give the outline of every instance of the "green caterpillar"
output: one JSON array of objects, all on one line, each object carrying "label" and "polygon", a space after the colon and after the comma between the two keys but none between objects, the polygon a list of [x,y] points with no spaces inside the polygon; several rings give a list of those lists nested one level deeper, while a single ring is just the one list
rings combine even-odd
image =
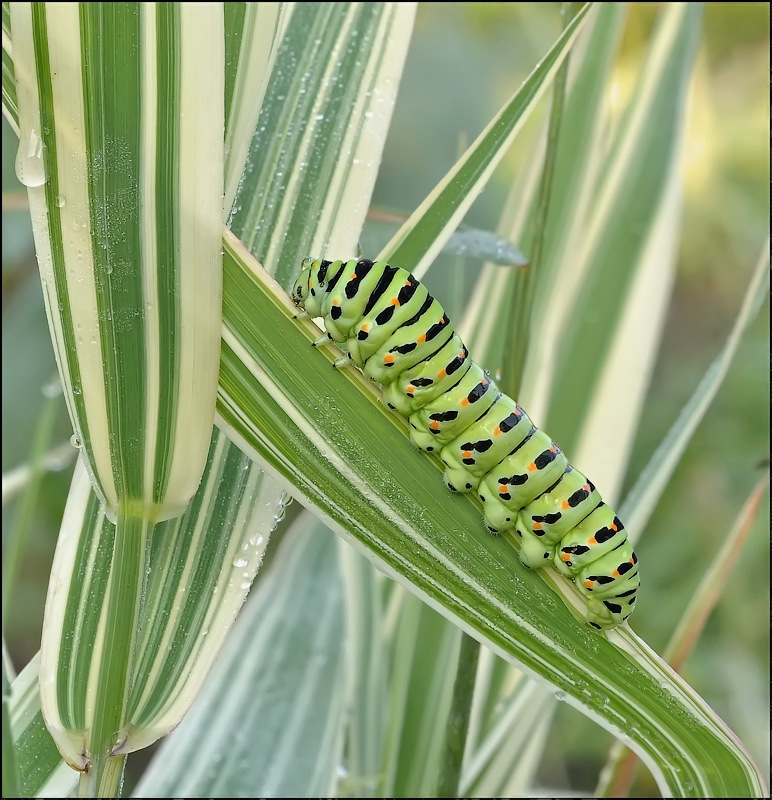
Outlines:
[{"label": "green caterpillar", "polygon": [[322,317],[328,334],[371,379],[381,384],[385,403],[408,419],[412,443],[425,451],[439,450],[448,487],[456,492],[476,491],[483,502],[486,525],[495,532],[514,528],[521,541],[521,561],[534,569],[549,563],[572,580],[587,600],[587,622],[598,629],[616,627],[632,613],[639,584],[637,560],[624,526],[585,475],[570,466],[559,447],[535,425],[513,399],[500,392],[487,373],[473,361],[440,304],[416,278],[406,270],[370,260],[329,261],[306,258],[292,292],[292,300],[310,317]]}]

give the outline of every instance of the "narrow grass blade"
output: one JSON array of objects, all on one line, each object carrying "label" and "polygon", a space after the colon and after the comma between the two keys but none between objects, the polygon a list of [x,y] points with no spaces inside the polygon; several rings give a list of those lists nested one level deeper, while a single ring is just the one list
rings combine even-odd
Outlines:
[{"label": "narrow grass blade", "polygon": [[381,251],[395,263],[410,269],[420,278],[459,224],[505,154],[520,129],[542,95],[574,42],[589,11],[589,5],[583,8],[566,28],[548,53],[534,69],[531,74],[456,164],[415,211],[397,234]]},{"label": "narrow grass blade", "polygon": [[688,443],[721,385],[744,332],[757,313],[767,293],[769,277],[769,241],[768,239],[759,256],[740,310],[722,351],[712,363],[660,446],[655,452],[628,495],[621,510],[633,529],[643,530],[658,500],[665,488]]}]

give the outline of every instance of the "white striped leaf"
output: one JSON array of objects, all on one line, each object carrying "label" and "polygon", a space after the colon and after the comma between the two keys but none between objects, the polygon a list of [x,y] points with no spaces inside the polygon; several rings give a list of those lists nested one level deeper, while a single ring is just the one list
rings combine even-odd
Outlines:
[{"label": "white striped leaf", "polygon": [[77,774],[62,759],[41,715],[38,675],[40,656],[38,652],[12,682],[9,703],[11,722],[11,733],[16,748],[20,782],[18,797],[66,797],[77,785]]},{"label": "white striped leaf", "polygon": [[[222,212],[222,150],[224,46],[222,7],[216,4],[17,4],[10,9],[19,119],[18,176],[27,187],[48,320],[67,405],[86,471],[115,529],[114,539],[94,565],[95,597],[105,588],[104,603],[86,610],[83,630],[95,670],[76,670],[81,677],[94,676],[88,701],[80,694],[66,732],[51,724],[58,746],[72,764],[88,764],[89,791],[110,792],[120,778],[122,759],[112,758],[127,742],[127,712],[150,536],[154,523],[181,515],[200,482],[210,437],[219,353],[221,277],[218,227]],[[67,665],[58,663],[58,639],[44,643],[43,668],[49,652],[66,673]]]},{"label": "white striped leaf", "polygon": [[412,28],[416,5],[410,3],[294,4],[266,94],[258,125],[228,225],[271,274],[288,290],[301,260],[310,253],[335,257],[356,252],[358,236],[366,215],[390,120]]},{"label": "white striped leaf", "polygon": [[[554,590],[569,591],[563,580],[553,585],[546,574],[526,571],[506,539],[486,536],[475,501],[447,496],[435,460],[411,449],[404,440],[405,426],[378,404],[372,388],[358,372],[331,370],[336,354],[308,347],[316,335],[292,322],[294,307],[234,240],[225,249],[225,314],[243,323],[224,339],[219,414],[229,436],[257,458],[299,498],[392,577],[529,674],[549,682],[562,697],[631,745],[652,771],[666,793],[695,795],[728,792],[733,785],[754,796],[761,791],[761,779],[752,760],[706,704],[626,627],[601,636],[586,629]],[[710,770],[704,752],[723,765],[721,771]],[[274,332],[265,339],[263,329]]]},{"label": "white striped leaf", "polygon": [[[299,406],[305,404],[294,397],[298,389],[291,386],[291,380],[284,383],[279,372],[274,371],[275,363],[280,346],[270,341],[261,343],[269,349],[264,358],[262,352],[258,358],[251,348],[253,337],[252,315],[260,316],[264,310],[263,306],[255,302],[254,289],[249,280],[242,282],[238,269],[231,269],[230,276],[234,291],[231,300],[232,324],[229,335],[234,352],[238,352],[239,358],[225,363],[223,373],[223,408],[231,424],[237,419],[242,443],[250,439],[251,446],[265,445],[264,458],[272,464],[276,472],[300,481],[304,491],[311,491],[317,482],[323,485],[323,492],[315,490],[314,496],[322,512],[337,520],[342,527],[354,528],[354,536],[364,541],[364,545],[382,556],[386,548],[387,560],[395,570],[404,571],[406,565],[414,565],[418,578],[423,572],[431,576],[429,582],[417,583],[424,588],[418,591],[426,592],[440,605],[450,603],[452,609],[448,613],[459,613],[473,628],[476,623],[482,624],[483,619],[487,620],[486,629],[495,639],[500,638],[496,632],[501,621],[496,613],[490,614],[490,607],[485,600],[490,600],[491,592],[498,598],[499,594],[495,587],[502,576],[496,570],[505,563],[510,582],[521,579],[517,570],[506,558],[507,551],[503,550],[497,554],[503,560],[485,563],[482,571],[477,570],[479,558],[488,548],[489,540],[478,540],[469,534],[472,547],[461,560],[456,560],[460,575],[467,569],[467,576],[473,587],[484,586],[486,590],[483,594],[481,603],[472,606],[474,610],[471,616],[463,598],[463,582],[447,581],[447,575],[437,575],[438,564],[443,570],[449,563],[444,549],[450,547],[450,562],[454,561],[454,543],[459,535],[463,540],[468,530],[462,520],[450,520],[449,526],[441,529],[443,533],[442,540],[436,539],[432,517],[438,512],[431,497],[433,490],[428,478],[425,484],[416,481],[417,475],[411,474],[398,488],[409,496],[418,485],[425,488],[420,497],[411,496],[412,503],[403,503],[397,494],[399,507],[389,514],[388,503],[392,498],[389,476],[393,473],[398,475],[405,466],[396,459],[384,458],[382,448],[394,448],[393,452],[400,453],[397,439],[389,439],[388,433],[393,427],[390,421],[384,430],[373,413],[362,406],[360,415],[356,403],[337,405],[336,395],[339,389],[340,376],[336,375],[334,380],[319,380],[323,373],[316,374],[314,364],[319,354],[308,354],[308,363],[298,357],[302,350],[295,352],[290,342],[291,357],[300,362],[293,373],[294,360],[282,367],[290,370],[290,378],[296,382],[296,386],[312,386],[317,404],[322,400],[326,413],[320,418],[318,405],[309,409]],[[361,529],[356,521],[357,516],[373,502],[386,511],[385,517],[393,521],[402,515],[410,522],[398,537],[390,537],[387,529],[385,535],[383,521],[378,525],[378,516],[371,517],[366,521],[374,523],[370,528],[372,535],[367,536],[367,526]],[[330,457],[339,465],[353,465],[353,470],[347,476],[354,475],[354,487],[366,485],[368,494],[364,498],[351,498],[351,488],[339,483],[329,469]],[[423,557],[421,547],[416,547],[414,521],[410,514],[416,514],[416,509],[420,509],[421,524],[430,528],[426,535],[435,542],[439,549],[433,549],[429,558]],[[553,640],[565,646],[569,641],[572,654],[578,642],[567,635],[569,629],[561,624],[560,606],[555,613],[556,631],[540,631],[540,637],[547,641]],[[269,332],[271,339],[277,339],[280,331],[286,330],[289,337],[291,327],[282,328],[282,316],[276,317],[266,315],[261,321]],[[349,415],[353,416],[353,429],[332,431],[327,426],[327,417],[332,416],[339,421],[347,419]],[[593,674],[593,669],[605,672],[605,662],[599,658],[584,663],[578,673],[580,676]],[[367,441],[351,447],[346,444],[347,440],[357,441],[357,433],[361,439],[362,431],[379,440],[380,447],[374,450]],[[537,657],[531,661],[531,668],[544,674],[544,651],[536,649]],[[263,395],[251,382],[250,372],[254,372],[269,387],[269,392]],[[379,468],[374,472],[361,472],[367,456],[372,457],[375,452],[374,463]],[[523,591],[530,601],[536,602],[536,596],[529,593],[531,587],[519,585],[515,593]],[[373,486],[388,499],[385,505],[381,505],[381,501],[372,497]],[[620,710],[623,706],[620,696],[614,696],[614,713],[624,716]],[[696,780],[692,786],[683,781],[678,787],[697,791],[699,787]],[[500,595],[505,608],[512,599],[507,592]],[[681,745],[684,741],[684,732],[682,728],[675,740]],[[324,492],[332,495],[334,499],[332,505],[322,497]],[[620,726],[626,729],[631,718],[621,719]],[[261,428],[250,429],[251,423],[259,419]],[[657,748],[657,735],[652,735],[653,749]],[[376,534],[385,536],[381,544],[374,538]],[[279,444],[283,432],[288,433],[283,445]],[[491,578],[490,586],[485,580],[486,570]],[[303,439],[310,433],[310,446]],[[611,670],[620,665],[612,660]],[[424,511],[424,504],[431,506],[429,511]],[[577,683],[577,687],[586,689],[586,685]],[[647,731],[639,732],[645,740]],[[447,504],[447,499],[444,495],[440,501]],[[698,714],[702,713],[700,705],[697,701]],[[364,397],[372,395],[366,388]],[[546,657],[546,664],[552,663],[550,657]],[[319,458],[319,452],[323,453],[327,458]],[[357,379],[349,375],[350,380],[356,383]],[[354,493],[366,490],[355,488]],[[343,447],[343,458],[338,456]],[[690,765],[690,776],[695,768]],[[367,476],[364,482],[358,476]],[[597,649],[593,652],[597,658],[599,654]],[[355,399],[356,393],[346,400]],[[656,707],[651,713],[656,716]],[[379,437],[385,430],[387,435]],[[599,640],[588,640],[591,644]],[[583,652],[580,644],[578,653]],[[572,675],[570,668],[566,674]],[[414,466],[409,462],[411,471]],[[360,392],[360,404],[363,399]],[[285,422],[290,419],[290,426]]]},{"label": "white striped leaf", "polygon": [[223,10],[216,4],[79,4],[13,3],[10,11],[19,113],[17,173],[27,187],[49,325],[71,419],[94,486],[113,517],[122,508],[156,522],[182,513],[197,488],[206,458],[215,398],[219,349],[221,274],[219,221],[222,207]]},{"label": "white striped leaf", "polygon": [[[124,754],[149,745],[177,725],[194,698],[256,574],[272,527],[279,489],[218,433],[213,440],[205,480],[185,515],[158,525],[150,538],[146,586],[135,657],[134,676],[128,696],[123,732],[117,753]],[[95,617],[86,613],[89,607],[102,607],[112,579],[111,561],[103,556],[115,547],[115,530],[92,491],[81,462],[74,476],[52,571],[55,578],[50,584],[40,668],[41,704],[47,725],[67,762],[79,769],[86,767],[97,700],[93,689],[101,664],[101,650],[124,631],[108,631],[106,614]],[[55,602],[60,596],[68,602]]]}]

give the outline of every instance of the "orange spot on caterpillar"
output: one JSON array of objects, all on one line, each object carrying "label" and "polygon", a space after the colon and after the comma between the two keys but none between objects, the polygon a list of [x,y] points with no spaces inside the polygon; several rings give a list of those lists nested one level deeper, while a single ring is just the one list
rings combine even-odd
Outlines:
[{"label": "orange spot on caterpillar", "polygon": [[470,458],[472,454],[472,451],[468,450],[464,450],[466,451],[462,451],[462,457],[466,459]]},{"label": "orange spot on caterpillar", "polygon": [[595,582],[589,579],[584,581],[584,584],[587,589],[592,589]]},{"label": "orange spot on caterpillar", "polygon": [[507,483],[499,486],[499,492],[502,494],[508,493],[508,487]]},{"label": "orange spot on caterpillar", "polygon": [[594,536],[587,538],[587,544],[589,545],[593,545],[597,544],[597,540]]},{"label": "orange spot on caterpillar", "polygon": [[370,323],[363,323],[360,327],[361,331],[365,332],[369,331],[370,327]]},{"label": "orange spot on caterpillar", "polygon": [[612,523],[609,527],[615,532],[618,532],[618,527],[616,524]]},{"label": "orange spot on caterpillar", "polygon": [[400,302],[398,298],[392,298],[392,299],[390,302],[391,305],[396,307],[400,305]]},{"label": "orange spot on caterpillar", "polygon": [[467,398],[463,398],[461,401],[460,405],[466,407],[468,404],[469,406],[469,399]]},{"label": "orange spot on caterpillar", "polygon": [[530,472],[534,472],[537,468],[536,463],[532,462],[528,465],[527,470]]},{"label": "orange spot on caterpillar", "polygon": [[570,508],[568,501],[564,500],[563,502],[562,500],[561,507],[562,509],[566,510]]},{"label": "orange spot on caterpillar", "polygon": [[441,379],[445,377],[446,375],[447,374],[445,368],[437,373],[437,379]]},{"label": "orange spot on caterpillar", "polygon": [[394,363],[395,359],[394,355],[390,354],[387,354],[384,358],[384,364],[389,365]]},{"label": "orange spot on caterpillar", "polygon": [[612,577],[616,578],[619,577],[619,573],[618,570],[614,569],[611,574],[612,576]]},{"label": "orange spot on caterpillar", "polygon": [[413,385],[409,385],[406,390],[406,395],[412,398],[414,395],[415,388]]},{"label": "orange spot on caterpillar", "polygon": [[426,334],[422,334],[417,338],[417,342],[419,343],[422,343],[426,341]]},{"label": "orange spot on caterpillar", "polygon": [[543,529],[542,528],[542,523],[540,522],[535,522],[532,527],[534,531]]},{"label": "orange spot on caterpillar", "polygon": [[494,430],[493,434],[494,436],[498,436],[501,434],[501,430],[499,426],[497,426]]},{"label": "orange spot on caterpillar", "polygon": [[561,559],[565,562],[566,562],[570,561],[571,557],[569,554],[565,553],[561,553]]},{"label": "orange spot on caterpillar", "polygon": [[429,424],[429,428],[432,430],[439,430],[440,428],[440,424],[437,420],[433,421]]},{"label": "orange spot on caterpillar", "polygon": [[332,305],[335,306],[339,306],[340,304],[340,300],[337,298],[336,298],[332,301]]}]

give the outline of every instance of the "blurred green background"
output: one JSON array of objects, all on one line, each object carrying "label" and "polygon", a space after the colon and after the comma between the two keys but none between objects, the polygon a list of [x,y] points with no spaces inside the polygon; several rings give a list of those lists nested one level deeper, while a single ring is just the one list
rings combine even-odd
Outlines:
[{"label": "blurred green background", "polygon": [[[725,341],[769,226],[769,5],[764,3],[712,3],[705,5],[703,33],[689,111],[685,150],[684,199],[677,279],[657,365],[626,483],[630,487]],[[561,30],[558,3],[427,3],[420,6],[372,207],[408,216],[530,71]],[[729,376],[690,445],[637,549],[646,579],[632,627],[657,651],[663,648],[704,572],[769,460],[769,309],[767,303],[743,340]],[[55,368],[36,267],[26,198],[13,172],[17,138],[3,121],[3,543],[18,514],[19,502],[5,500],[8,472],[26,462],[45,404],[52,404],[56,416],[52,446],[65,444],[72,433],[61,396],[55,396]],[[684,671],[686,678],[741,738],[764,769],[769,767],[769,524],[768,496],[725,594]],[[18,669],[38,650],[47,581],[73,462],[65,457],[44,478],[34,509],[17,588],[7,614],[6,641]],[[592,792],[611,737],[570,708],[561,704],[540,775],[543,785]],[[612,96],[620,108],[634,84],[660,5],[647,3],[630,5]],[[510,185],[527,158],[542,119],[533,119],[464,222],[493,231]],[[362,236],[362,247],[385,237],[373,222]],[[641,796],[656,790],[644,775],[635,789]]]}]

